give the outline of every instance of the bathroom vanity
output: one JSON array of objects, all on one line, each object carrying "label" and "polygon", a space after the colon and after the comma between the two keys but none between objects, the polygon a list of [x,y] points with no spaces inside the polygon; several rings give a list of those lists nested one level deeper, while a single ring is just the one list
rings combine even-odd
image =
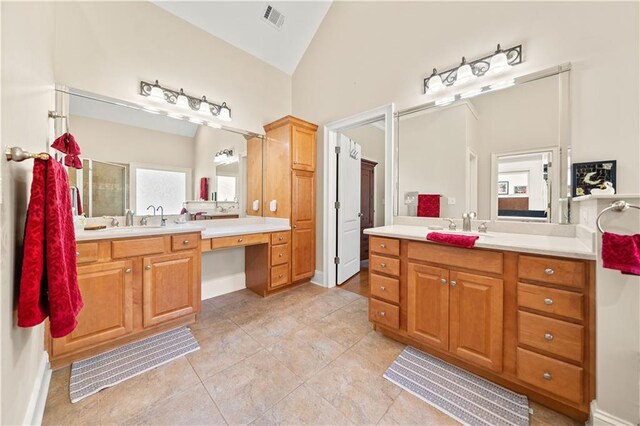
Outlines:
[{"label": "bathroom vanity", "polygon": [[496,233],[480,239],[477,248],[467,249],[426,242],[426,227],[394,225],[366,230],[370,237],[370,291],[369,318],[376,330],[394,339],[416,347],[580,420],[585,420],[589,412],[589,404],[595,395],[594,255],[574,238],[506,234],[502,238]]}]

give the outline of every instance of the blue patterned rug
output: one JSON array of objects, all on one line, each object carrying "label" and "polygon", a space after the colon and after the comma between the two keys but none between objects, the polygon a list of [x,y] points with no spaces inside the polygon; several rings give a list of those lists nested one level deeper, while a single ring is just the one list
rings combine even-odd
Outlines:
[{"label": "blue patterned rug", "polygon": [[407,347],[398,357],[384,374],[385,378],[463,424],[471,426],[481,425],[492,426],[502,425],[523,426],[529,425],[529,409],[527,397],[516,393],[411,347]]},{"label": "blue patterned rug", "polygon": [[192,333],[186,326],[137,341],[116,349],[72,364],[70,383],[70,394],[71,402],[75,403],[106,388],[110,387],[171,361],[186,354],[199,350],[199,345]]}]

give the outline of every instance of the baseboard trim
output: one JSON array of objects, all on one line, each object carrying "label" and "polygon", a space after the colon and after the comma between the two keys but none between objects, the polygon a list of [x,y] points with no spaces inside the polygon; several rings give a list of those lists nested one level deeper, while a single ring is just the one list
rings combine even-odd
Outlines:
[{"label": "baseboard trim", "polygon": [[37,380],[33,387],[23,422],[24,425],[39,425],[42,423],[49,387],[52,372],[50,368],[47,351],[43,351],[40,364],[38,368]]},{"label": "baseboard trim", "polygon": [[634,424],[603,411],[599,410],[597,405],[597,401],[593,400],[591,403],[590,416],[589,420],[587,423],[591,426],[634,426]]},{"label": "baseboard trim", "polygon": [[214,297],[240,290],[246,288],[246,279],[244,272],[209,279],[203,278],[201,286],[201,300],[205,300]]},{"label": "baseboard trim", "polygon": [[310,279],[311,283],[324,287],[327,287],[324,281],[324,277],[323,272],[319,270],[315,270],[314,276]]}]

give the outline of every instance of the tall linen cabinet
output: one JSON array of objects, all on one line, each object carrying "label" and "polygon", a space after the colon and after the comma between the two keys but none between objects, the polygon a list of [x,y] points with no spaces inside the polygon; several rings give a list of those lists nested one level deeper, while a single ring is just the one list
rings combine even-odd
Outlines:
[{"label": "tall linen cabinet", "polygon": [[316,215],[315,169],[316,165],[316,134],[318,126],[292,116],[287,116],[264,126],[266,137],[264,147],[264,183],[263,204],[265,217],[286,218],[290,220],[291,228],[290,283],[295,283],[310,279],[315,273]]}]

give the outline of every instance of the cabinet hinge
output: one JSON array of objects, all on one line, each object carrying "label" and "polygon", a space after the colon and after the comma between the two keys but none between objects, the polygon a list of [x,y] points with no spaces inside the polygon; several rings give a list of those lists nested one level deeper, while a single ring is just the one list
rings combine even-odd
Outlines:
[{"label": "cabinet hinge", "polygon": [[334,264],[338,265],[339,263],[340,265],[340,257],[336,257],[338,256],[334,257]]},{"label": "cabinet hinge", "polygon": [[336,209],[340,209],[340,202],[338,201],[337,200],[334,204],[334,208]]},{"label": "cabinet hinge", "polygon": [[336,154],[340,154],[341,150],[341,147],[337,146],[335,148],[335,152]]}]

